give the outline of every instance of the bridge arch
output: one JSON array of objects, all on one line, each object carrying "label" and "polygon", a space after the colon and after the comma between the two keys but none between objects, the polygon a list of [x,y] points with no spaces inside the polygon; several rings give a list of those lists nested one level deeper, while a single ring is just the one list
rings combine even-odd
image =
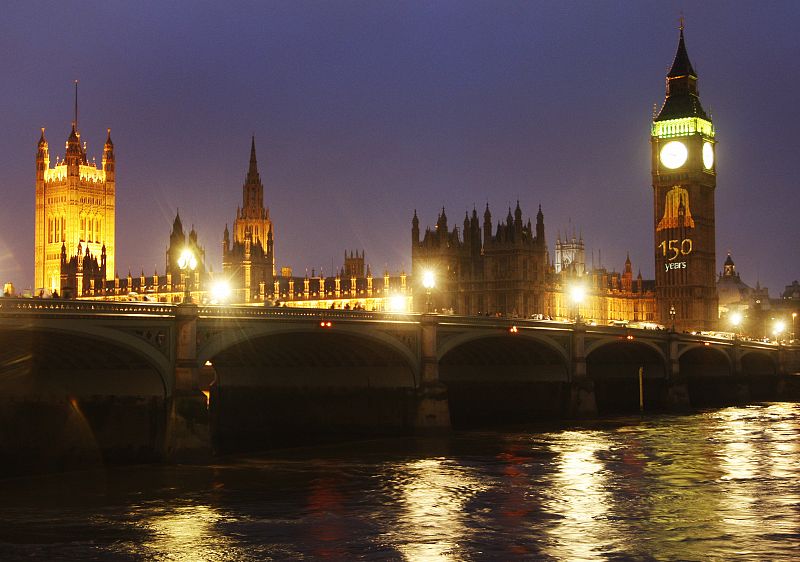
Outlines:
[{"label": "bridge arch", "polygon": [[517,422],[565,413],[569,392],[569,364],[566,351],[551,338],[520,332],[514,334],[486,330],[476,334],[462,335],[447,340],[439,351],[439,379],[447,388],[452,425],[459,427],[488,423]]},{"label": "bridge arch", "polygon": [[244,327],[213,338],[198,351],[199,361],[211,361],[217,377],[211,392],[211,411],[215,442],[220,451],[260,449],[338,438],[390,434],[406,430],[412,426],[416,409],[416,392],[419,385],[419,359],[405,343],[391,335],[369,328],[338,325],[328,328],[311,325],[273,324]]},{"label": "bridge arch", "polygon": [[[315,334],[352,336],[352,341],[364,341],[373,343],[402,357],[413,374],[414,386],[418,380],[419,366],[419,357],[417,352],[392,335],[375,330],[365,330],[363,326],[336,325],[334,329],[311,326],[307,324],[297,325],[259,323],[254,325],[232,330],[224,330],[213,336],[197,350],[197,366],[199,367],[225,351],[250,342],[273,336],[281,335],[294,336],[299,340],[306,336],[314,337]],[[304,344],[304,348],[308,351],[312,351],[309,346]]]},{"label": "bridge arch", "polygon": [[494,330],[476,330],[446,338],[437,350],[437,356],[439,361],[452,350],[478,340],[482,340],[500,337],[507,337],[524,341],[529,340],[540,344],[559,354],[562,360],[567,364],[570,359],[568,351],[555,339],[549,336],[529,330],[523,330],[512,335],[510,334],[493,329]]},{"label": "bridge arch", "polygon": [[712,344],[706,345],[700,341],[688,345],[679,351],[679,365],[680,373],[686,380],[691,404],[696,407],[715,406],[747,401],[748,393],[746,386],[738,381],[735,372],[733,359],[730,354],[731,347]]},{"label": "bridge arch", "polygon": [[666,363],[667,358],[663,349],[656,343],[647,339],[640,338],[636,338],[629,340],[619,336],[605,337],[592,341],[586,347],[585,354],[587,357],[596,350],[605,346],[616,344],[621,344],[631,346],[636,346],[648,348],[654,352],[660,358],[662,362]]},{"label": "bridge arch", "polygon": [[639,369],[642,368],[642,391],[645,409],[655,409],[663,406],[667,391],[667,361],[663,350],[652,342],[638,338],[630,340],[617,337],[600,339],[587,347],[586,360],[586,374],[594,383],[596,401],[599,412],[639,411]]},{"label": "bridge arch", "polygon": [[772,354],[768,352],[759,350],[745,350],[740,358],[742,373],[747,376],[774,376],[778,374],[777,358]]},{"label": "bridge arch", "polygon": [[748,350],[741,356],[740,363],[742,375],[747,381],[749,387],[751,399],[760,401],[775,400],[778,394],[778,367],[776,354],[760,350]]},{"label": "bridge arch", "polygon": [[[24,471],[83,466],[105,462],[143,462],[155,460],[161,455],[166,422],[165,409],[170,384],[165,363],[149,343],[136,336],[97,325],[87,325],[77,330],[63,323],[56,325],[42,322],[14,329],[0,329],[0,369],[3,373],[0,408],[0,423],[18,428],[12,437],[17,440],[20,453],[13,459]],[[42,450],[41,459],[26,458],[25,451]]]},{"label": "bridge arch", "polygon": [[77,329],[63,323],[52,324],[40,323],[34,325],[8,330],[0,330],[0,339],[14,343],[4,346],[9,352],[17,354],[29,349],[36,365],[30,364],[40,370],[73,372],[73,378],[70,382],[75,383],[81,373],[103,371],[124,375],[126,366],[140,374],[142,370],[147,370],[156,376],[146,380],[138,379],[124,381],[125,386],[133,383],[133,387],[120,388],[118,382],[107,377],[94,380],[95,386],[74,386],[74,392],[86,394],[122,393],[123,395],[139,393],[164,397],[171,393],[173,385],[172,369],[169,359],[149,342],[135,335],[99,325],[87,325]]},{"label": "bridge arch", "polygon": [[702,343],[696,343],[680,349],[678,355],[680,370],[681,374],[687,377],[711,377],[730,376],[733,371],[733,362],[726,348],[716,345],[706,345]]}]

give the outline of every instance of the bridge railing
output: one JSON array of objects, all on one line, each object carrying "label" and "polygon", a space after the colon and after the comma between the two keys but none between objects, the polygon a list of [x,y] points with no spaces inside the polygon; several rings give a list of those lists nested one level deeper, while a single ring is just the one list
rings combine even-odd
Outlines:
[{"label": "bridge railing", "polygon": [[381,312],[319,308],[304,308],[249,306],[237,306],[205,305],[198,307],[198,316],[205,318],[271,318],[291,320],[301,319],[330,320],[373,321],[390,322],[419,322],[420,314]]},{"label": "bridge railing", "polygon": [[[33,316],[126,316],[175,317],[180,305],[163,303],[121,302],[94,300],[76,300],[2,297],[0,301],[0,315],[16,317]],[[195,310],[200,318],[265,318],[288,320],[327,320],[365,322],[419,323],[424,315],[412,313],[373,312],[352,310],[226,305],[198,305]],[[486,316],[430,315],[431,320],[440,326],[465,326],[493,328],[524,328],[541,330],[570,331],[575,328],[575,323],[544,320]],[[674,335],[681,341],[726,346],[739,345],[743,347],[768,350],[780,348],[797,349],[797,344],[780,344],[739,338],[734,339],[698,334],[679,333]],[[669,331],[613,326],[592,326],[583,324],[586,333],[623,337],[660,339],[670,337]]]},{"label": "bridge railing", "polygon": [[103,301],[85,301],[54,299],[26,298],[13,298],[5,297],[0,299],[0,314],[13,315],[48,315],[52,314],[65,315],[128,315],[175,316],[175,305],[165,304]]}]

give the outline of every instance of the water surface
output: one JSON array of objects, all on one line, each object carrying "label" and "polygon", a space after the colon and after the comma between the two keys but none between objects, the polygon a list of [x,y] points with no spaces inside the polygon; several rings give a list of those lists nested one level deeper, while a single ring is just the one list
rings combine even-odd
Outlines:
[{"label": "water surface", "polygon": [[559,426],[531,426],[489,431],[455,432],[446,437],[391,439],[280,451],[262,455],[230,457],[208,466],[135,466],[49,476],[0,480],[0,560],[325,560],[361,559],[372,560],[799,560],[800,556],[800,405],[777,403],[699,412],[691,415],[618,418]]}]

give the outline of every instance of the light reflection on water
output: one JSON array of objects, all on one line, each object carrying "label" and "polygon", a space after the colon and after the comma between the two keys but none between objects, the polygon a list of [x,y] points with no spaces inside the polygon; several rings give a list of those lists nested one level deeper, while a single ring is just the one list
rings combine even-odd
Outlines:
[{"label": "light reflection on water", "polygon": [[554,496],[544,505],[558,517],[557,524],[547,530],[550,537],[549,554],[563,560],[589,560],[599,555],[601,547],[614,531],[606,516],[611,501],[607,487],[607,476],[604,464],[598,456],[598,452],[609,449],[609,443],[601,431],[565,431],[551,436],[551,450],[558,454],[556,469],[552,476],[551,492]]},{"label": "light reflection on water", "polygon": [[254,457],[235,457],[213,466],[135,467],[0,482],[0,560],[284,560],[288,559],[453,560],[612,560],[797,560],[800,556],[800,404],[768,404],[703,412],[685,416],[655,416],[601,420],[567,428],[540,426],[502,431],[457,432],[448,437],[394,439],[290,450]]},{"label": "light reflection on water", "polygon": [[399,465],[397,474],[394,478],[399,493],[397,499],[402,511],[387,533],[388,542],[395,544],[406,560],[447,560],[458,558],[459,544],[468,534],[464,520],[468,517],[465,507],[467,503],[485,489],[486,485],[480,479],[471,477],[469,472],[442,459],[423,459]]}]

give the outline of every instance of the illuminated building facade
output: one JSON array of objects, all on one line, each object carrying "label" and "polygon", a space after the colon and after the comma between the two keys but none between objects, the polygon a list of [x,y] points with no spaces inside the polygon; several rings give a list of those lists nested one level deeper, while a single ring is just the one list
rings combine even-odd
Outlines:
[{"label": "illuminated building facade", "polygon": [[234,300],[238,302],[263,302],[271,289],[275,275],[274,244],[273,226],[269,214],[269,209],[264,206],[264,189],[259,175],[256,157],[254,136],[252,140],[249,167],[243,188],[243,205],[237,209],[237,214],[233,224],[233,238],[226,225],[223,237],[223,272],[231,284]]},{"label": "illuminated building facade", "polygon": [[370,267],[364,265],[364,252],[345,254],[344,266],[333,276],[325,276],[322,272],[318,276],[315,270],[303,277],[292,276],[291,271],[285,268],[280,276],[275,277],[272,291],[273,305],[297,308],[312,308],[388,312],[412,312],[412,292],[405,272],[390,274],[387,270],[382,276],[373,277]]},{"label": "illuminated building facade", "polygon": [[[169,244],[166,251],[166,264],[164,273],[160,274],[156,271],[147,277],[142,269],[139,276],[132,276],[129,270],[127,277],[120,278],[117,274],[113,279],[105,279],[106,264],[101,253],[100,261],[87,253],[81,258],[75,256],[67,261],[66,255],[62,253],[62,288],[62,297],[92,300],[96,299],[118,301],[138,301],[172,303],[180,303],[184,301],[187,288],[191,294],[193,302],[204,303],[208,301],[207,289],[210,273],[206,268],[204,247],[198,243],[198,236],[193,226],[188,236],[185,232],[178,212],[176,213],[169,239]],[[191,251],[197,262],[195,270],[181,270],[177,260],[186,249]]]},{"label": "illuminated building facade", "polygon": [[[623,273],[611,272],[601,267],[586,270],[583,236],[559,239],[556,248],[555,262],[551,265],[545,240],[543,215],[540,207],[534,228],[529,220],[523,224],[521,210],[518,203],[516,209],[494,228],[488,206],[484,214],[483,229],[479,227],[477,212],[465,218],[462,234],[457,227],[449,231],[445,209],[438,215],[436,225],[420,237],[419,220],[415,212],[412,222],[412,259],[414,310],[420,312],[427,310],[464,315],[485,315],[562,320],[570,320],[579,315],[585,320],[604,324],[611,321],[655,322],[654,282],[643,280],[640,272],[634,280],[630,258],[626,260]],[[429,293],[422,285],[423,273],[428,270],[433,272],[436,285]],[[580,304],[573,302],[570,290],[580,284],[586,297]]]},{"label": "illuminated building facade", "polygon": [[652,163],[652,180],[654,200],[655,266],[655,284],[657,315],[661,322],[673,321],[678,330],[712,330],[716,325],[718,310],[716,286],[715,241],[715,212],[714,203],[716,183],[715,152],[715,130],[710,118],[701,106],[697,85],[697,75],[691,64],[685,47],[683,29],[681,25],[678,48],[671,68],[666,79],[666,98],[660,110],[653,118],[651,133]]},{"label": "illuminated building facade", "polygon": [[518,202],[514,214],[509,210],[505,222],[499,222],[494,230],[490,209],[487,204],[481,228],[476,210],[464,219],[462,235],[456,227],[449,231],[445,209],[440,213],[434,229],[427,228],[424,236],[420,237],[419,220],[415,212],[412,222],[412,274],[416,282],[414,308],[419,311],[426,310],[428,295],[421,282],[425,269],[436,273],[436,289],[431,294],[431,309],[469,315],[482,314],[502,314],[526,317],[543,311],[545,304],[546,276],[549,269],[549,257],[545,240],[543,214],[539,207],[535,228],[529,221],[523,223],[522,212]]},{"label": "illuminated building facade", "polygon": [[[622,272],[610,271],[603,267],[593,268],[584,274],[578,274],[576,268],[570,270],[554,271],[548,278],[544,316],[555,319],[573,319],[579,316],[585,321],[602,325],[618,321],[623,322],[656,323],[655,309],[654,280],[643,280],[641,272],[634,278],[630,258],[627,257]],[[571,296],[572,288],[576,285],[582,286],[586,294],[582,302],[576,303]]]},{"label": "illuminated building facade", "polygon": [[576,237],[574,230],[571,237],[565,232],[563,241],[559,232],[555,245],[555,259],[553,264],[556,273],[560,273],[563,271],[572,271],[580,275],[586,271],[585,260],[585,247],[582,235]]},{"label": "illuminated building facade", "polygon": [[[63,159],[56,157],[55,165],[51,167],[49,145],[42,127],[36,155],[34,280],[36,288],[54,291],[62,289],[62,265],[74,262],[73,275],[66,272],[66,283],[73,283],[79,266],[91,269],[96,262],[98,271],[91,271],[96,277],[101,271],[104,279],[114,272],[115,262],[115,157],[109,129],[103,151],[101,167],[88,161],[85,142],[82,143],[78,123],[76,82],[75,114]],[[71,289],[83,289],[72,285]]]},{"label": "illuminated building facade", "polygon": [[[191,275],[189,281],[189,288],[199,289],[205,283],[207,276],[205,261],[205,250],[198,242],[198,237],[193,225],[188,235],[184,231],[179,212],[177,212],[170,235],[169,245],[166,251],[166,264],[165,271],[169,285],[177,284],[184,290],[187,275]],[[189,250],[196,260],[198,264],[192,273],[182,270],[179,265],[179,259],[185,250]]]}]

